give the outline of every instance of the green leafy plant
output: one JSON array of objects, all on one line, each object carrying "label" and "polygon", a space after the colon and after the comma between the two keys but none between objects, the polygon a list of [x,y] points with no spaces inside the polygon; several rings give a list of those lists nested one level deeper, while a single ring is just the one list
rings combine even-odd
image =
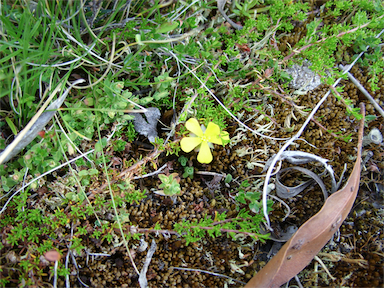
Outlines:
[{"label": "green leafy plant", "polygon": [[158,176],[162,183],[159,186],[159,188],[162,188],[165,195],[171,195],[169,196],[180,194],[181,190],[179,182],[174,176],[176,176],[175,173],[173,173],[168,176],[164,174],[159,174]]},{"label": "green leafy plant", "polygon": [[[145,199],[148,196],[144,195],[146,194],[146,190],[145,189],[142,191],[133,189],[135,188],[133,184],[128,180],[125,180],[120,183],[116,184],[120,193],[118,193],[115,197],[116,202],[120,202],[119,199],[122,199],[121,203],[127,203],[132,204],[134,203],[139,204],[141,200]],[[124,198],[120,198],[119,194],[124,196],[122,197]],[[122,204],[118,206],[123,206]]]},{"label": "green leafy plant", "polygon": [[194,173],[194,168],[192,167],[184,167],[184,172],[182,176],[185,178],[189,177],[189,178],[193,179]]},{"label": "green leafy plant", "polygon": [[259,0],[245,1],[247,2],[238,1],[236,0],[235,3],[236,10],[235,8],[232,12],[239,16],[244,16],[248,18],[251,18],[259,12],[267,11],[269,8],[269,6],[263,7],[258,9],[253,7],[261,4]]},{"label": "green leafy plant", "polygon": [[178,159],[179,163],[184,167],[187,165],[188,159],[188,158],[184,156],[180,156]]},{"label": "green leafy plant", "polygon": [[214,220],[206,215],[201,220],[196,220],[188,221],[184,219],[181,223],[176,223],[174,226],[174,230],[185,238],[187,244],[199,241],[207,234],[213,238],[220,237],[222,233],[226,233],[231,237],[236,238],[240,234],[251,237],[256,240],[263,242],[267,239],[269,239],[269,234],[260,234],[260,225],[263,220],[263,216],[260,214],[250,215],[246,210],[242,209],[236,218],[227,219],[225,213],[216,213]]},{"label": "green leafy plant", "polygon": [[[235,200],[242,204],[243,204],[247,205],[250,210],[254,213],[259,213],[262,209],[262,204],[260,200],[261,196],[261,193],[256,191],[246,191],[252,186],[248,183],[247,179],[240,184],[240,185],[239,189],[235,198]],[[272,209],[273,201],[269,198],[267,202],[268,207],[268,211],[269,213]]]}]

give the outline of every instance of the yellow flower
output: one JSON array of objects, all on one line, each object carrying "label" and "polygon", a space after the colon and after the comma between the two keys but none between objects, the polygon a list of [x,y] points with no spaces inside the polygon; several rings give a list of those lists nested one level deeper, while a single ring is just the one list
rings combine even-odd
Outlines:
[{"label": "yellow flower", "polygon": [[195,148],[199,149],[197,160],[201,163],[210,163],[213,158],[209,147],[213,148],[213,145],[211,143],[219,144],[220,145],[224,145],[223,140],[229,141],[229,136],[228,132],[224,132],[220,131],[220,127],[214,123],[210,122],[204,132],[199,124],[198,120],[194,118],[190,118],[185,124],[185,127],[191,132],[190,137],[185,137],[181,140],[180,145],[182,150],[187,153],[191,151]]}]

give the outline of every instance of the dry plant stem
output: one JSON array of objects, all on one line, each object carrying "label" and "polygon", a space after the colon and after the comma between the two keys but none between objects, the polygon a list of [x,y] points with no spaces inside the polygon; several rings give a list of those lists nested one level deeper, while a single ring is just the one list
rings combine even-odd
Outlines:
[{"label": "dry plant stem", "polygon": [[[47,107],[48,105],[53,99],[61,88],[66,84],[60,82],[49,97],[42,106],[32,118],[22,131],[21,131],[11,144],[7,146],[3,153],[0,157],[0,164],[2,164],[4,160],[5,160],[7,156],[16,146],[23,138],[38,119]],[[80,79],[73,82],[70,86],[64,93],[68,93],[70,89],[74,87],[76,85],[85,81],[84,79]]]},{"label": "dry plant stem", "polygon": [[[87,196],[83,187],[81,184],[79,179],[75,176],[75,181],[76,181],[79,188],[79,192],[83,193],[88,203],[88,205],[93,208],[92,209],[93,213],[95,216],[98,222],[101,223],[99,218],[97,214],[93,211],[95,211],[93,207],[92,206],[92,204]],[[59,142],[62,152],[67,162],[65,163],[68,163],[68,159],[61,142]],[[75,171],[74,170],[71,165],[68,165],[69,169],[72,173],[74,175],[76,175]],[[89,159],[81,152],[80,152],[82,157]]]},{"label": "dry plant stem", "polygon": [[286,218],[290,215],[291,210],[288,204],[286,204],[283,200],[276,196],[272,195],[270,195],[270,197],[276,200],[282,204],[282,205],[286,207],[287,211],[284,218],[283,217],[282,222],[284,222]]},{"label": "dry plant stem", "polygon": [[195,174],[206,175],[210,176],[214,176],[225,177],[225,174],[218,173],[214,172],[204,171],[198,171],[196,172],[195,173]]},{"label": "dry plant stem", "polygon": [[320,264],[326,272],[333,282],[334,281],[336,280],[336,278],[332,276],[327,268],[321,259],[317,256],[314,257],[314,258],[317,262],[321,263]]},{"label": "dry plant stem", "polygon": [[[133,179],[132,175],[136,173],[139,168],[145,166],[147,162],[151,161],[156,158],[159,154],[163,152],[164,151],[156,149],[155,151],[150,154],[150,155],[139,161],[134,164],[119,174],[117,179],[111,179],[110,182],[112,184],[116,183],[118,179],[125,179],[130,178],[128,179]],[[92,193],[96,194],[103,191],[107,186],[109,184],[104,184],[96,190],[95,189]],[[178,139],[177,142],[179,141]]]},{"label": "dry plant stem", "polygon": [[303,270],[329,241],[338,230],[352,209],[359,189],[361,164],[362,142],[364,131],[364,122],[365,110],[364,103],[360,103],[360,107],[362,116],[359,125],[357,149],[357,158],[350,176],[344,187],[330,196],[319,212],[304,223],[292,236],[288,241],[270,261],[249,281],[245,287],[249,288],[254,287],[279,287]]},{"label": "dry plant stem", "polygon": [[[82,65],[80,64],[86,64],[84,63],[87,60],[83,59],[86,55],[90,53],[90,51],[94,48],[95,44],[95,43],[89,48],[88,48],[84,54],[80,56],[75,55],[77,54],[71,53],[70,53],[71,55],[76,56],[76,58],[72,60],[65,62],[54,64],[38,64],[30,62],[28,62],[26,63],[32,66],[43,67],[49,67],[58,68],[62,66],[68,66],[73,63],[77,62],[81,60],[83,61],[83,63],[81,63],[74,67],[75,68],[76,68]],[[90,63],[90,65],[94,66],[93,63]]]},{"label": "dry plant stem", "polygon": [[[192,99],[185,105],[180,113],[178,118],[176,119],[174,123],[176,124],[179,123],[180,116],[186,111],[188,111],[188,110],[190,106],[198,95],[198,93],[195,93],[192,97]],[[168,143],[169,139],[174,135],[175,131],[175,126],[172,125],[172,129],[168,134],[168,136],[164,142],[164,144]],[[208,80],[212,75],[213,74],[212,69],[211,71],[206,78],[205,82],[209,81]],[[177,58],[175,58],[177,63],[178,69],[179,72],[180,70],[179,59]],[[173,102],[173,108],[175,112],[175,97],[174,95]],[[201,64],[194,68],[193,70],[194,70],[204,64],[202,62]],[[216,65],[215,67],[216,69],[221,62],[221,59]],[[204,87],[201,84],[200,88]]]},{"label": "dry plant stem", "polygon": [[71,231],[69,244],[67,244],[68,252],[67,256],[68,255],[70,255],[73,263],[76,269],[76,274],[78,281],[86,287],[90,287],[84,283],[79,276],[79,267],[78,267],[76,259],[71,249],[73,236],[73,221],[71,224]]},{"label": "dry plant stem", "polygon": [[330,87],[331,90],[339,97],[341,102],[342,102],[347,109],[348,106],[345,101],[344,99],[335,88],[336,87]]},{"label": "dry plant stem", "polygon": [[58,280],[57,273],[58,265],[58,261],[55,261],[54,268],[54,274],[53,287],[56,288],[57,286],[57,278]]},{"label": "dry plant stem", "polygon": [[316,119],[312,118],[311,121],[315,123],[317,125],[323,130],[328,133],[329,133],[335,138],[337,138],[337,135],[332,132],[329,132],[323,125],[319,123]]},{"label": "dry plant stem", "polygon": [[[68,39],[72,41],[85,50],[94,57],[105,63],[106,64],[101,64],[93,63],[87,60],[82,60],[88,62],[93,66],[99,67],[98,66],[110,65],[110,61],[107,60],[103,58],[98,55],[85,45],[76,40],[69,32],[68,33],[65,29],[61,28],[63,33],[68,37]],[[115,67],[123,69],[122,68],[122,67],[118,65],[112,63],[111,65],[115,66]]]},{"label": "dry plant stem", "polygon": [[244,27],[243,26],[236,23],[229,18],[224,11],[224,7],[226,2],[226,0],[217,0],[217,6],[219,11],[229,24],[231,24],[235,29],[240,30]]},{"label": "dry plant stem", "polygon": [[[155,151],[150,154],[150,155],[145,157],[145,158],[137,162],[133,165],[124,171],[119,175],[119,178],[128,177],[132,174],[136,173],[138,169],[142,166],[145,166],[146,163],[153,160],[154,159],[161,153],[164,151],[162,150],[156,149]],[[176,139],[178,140],[173,141],[173,143],[176,143],[180,141],[180,139]]]},{"label": "dry plant stem", "polygon": [[[67,133],[66,133],[59,120],[56,114],[55,113],[54,117],[56,121],[56,122],[64,135],[69,142],[78,152],[82,156],[88,161],[91,163],[92,167],[95,167],[95,165],[93,161],[91,160],[86,156],[83,153],[73,142],[69,137]],[[56,132],[58,132],[57,130]]]},{"label": "dry plant stem", "polygon": [[131,180],[135,180],[149,177],[154,176],[160,173],[161,173],[161,171],[167,167],[167,163],[165,164],[157,170],[153,172],[143,175],[131,178],[133,179]]},{"label": "dry plant stem", "polygon": [[[188,9],[198,2],[200,1],[198,0],[194,0],[192,3],[187,6],[182,6],[185,8],[180,7],[171,13],[174,15],[169,18],[168,19],[169,22],[173,22],[180,18]],[[195,15],[195,12],[194,14],[191,15]],[[192,17],[194,16],[189,16]],[[179,14],[176,14],[177,13]]]},{"label": "dry plant stem", "polygon": [[[262,90],[265,90],[271,93],[272,94],[274,94],[282,99],[282,101],[292,106],[293,108],[298,109],[296,104],[295,104],[287,99],[286,99],[284,95],[275,91],[269,89],[265,89],[264,88],[261,84],[257,83],[259,86],[263,88]],[[316,120],[313,118],[310,120],[312,121],[322,129],[327,132],[328,132],[327,129]],[[331,132],[329,132],[333,137],[337,138],[337,135]],[[269,117],[268,115],[267,117]]]},{"label": "dry plant stem", "polygon": [[300,280],[296,274],[295,277],[294,277],[297,283],[299,288],[304,288],[300,281]]},{"label": "dry plant stem", "polygon": [[[70,254],[69,256],[70,252],[69,254],[68,252],[65,258],[65,269],[68,269],[69,263],[69,258]],[[65,278],[66,288],[70,288],[69,274],[66,274]]]},{"label": "dry plant stem", "polygon": [[[263,195],[262,199],[263,205],[263,212],[267,222],[266,225],[269,230],[273,231],[270,225],[269,217],[267,211],[267,198],[268,192],[267,190],[272,171],[277,162],[281,157],[284,151],[295,141],[299,139],[304,130],[315,114],[320,107],[329,95],[331,90],[328,91],[323,97],[317,104],[312,111],[305,121],[300,129],[292,138],[287,141],[279,151],[272,161],[271,165],[268,169],[265,181],[263,187]],[[337,86],[341,79],[340,77],[333,85],[333,87]],[[351,65],[348,70],[351,69]]]},{"label": "dry plant stem", "polygon": [[[17,85],[16,92],[17,93],[19,92],[21,94],[21,88],[20,81],[18,76],[20,69],[21,68],[17,68],[15,64],[16,62],[15,57],[13,56],[9,59],[11,59],[12,69],[13,71],[15,76],[14,79],[15,80]],[[0,35],[3,36],[1,37],[7,41],[5,42],[9,42],[6,36],[3,32],[2,25],[0,25]],[[11,53],[10,55],[13,55],[14,52],[11,46],[9,49]],[[11,104],[13,108],[13,101],[10,101]],[[18,112],[13,109],[14,110],[16,114],[20,114]],[[11,95],[12,97],[13,89],[11,91]],[[12,88],[13,88],[13,81],[12,83]],[[13,98],[11,97],[10,97],[11,99]],[[1,160],[0,163],[1,165]],[[0,7],[1,8],[1,4]],[[1,16],[1,12],[0,13]],[[17,96],[17,94],[15,95]],[[1,11],[1,9],[0,10]]]},{"label": "dry plant stem", "polygon": [[262,88],[260,89],[263,90],[275,95],[279,97],[280,97],[281,100],[286,103],[293,107],[295,110],[300,111],[300,110],[296,104],[291,100],[289,100],[282,94],[276,91],[265,87],[259,83],[255,83]]},{"label": "dry plant stem", "polygon": [[[95,35],[93,31],[89,25],[86,17],[84,11],[83,6],[84,8],[84,1],[82,0],[79,2],[81,3],[81,7],[79,9],[81,12],[81,14],[83,17],[84,22],[87,29],[86,30],[93,35],[94,38],[99,42],[105,46],[107,45],[100,39]],[[98,11],[96,12],[95,17],[96,17],[101,8],[102,5],[99,5]]]},{"label": "dry plant stem", "polygon": [[[280,126],[276,119],[266,114],[265,112],[261,111],[249,106],[243,106],[246,108],[251,108],[253,111],[258,112],[264,116],[272,121],[276,126],[280,127]],[[231,106],[230,104],[229,106]]]},{"label": "dry plant stem", "polygon": [[[140,276],[140,273],[135,263],[132,255],[130,250],[128,246],[128,242],[125,237],[120,219],[119,214],[117,210],[116,205],[114,198],[114,196],[112,190],[111,183],[107,169],[106,161],[104,152],[105,151],[101,150],[101,153],[103,161],[104,172],[106,176],[107,183],[108,189],[110,195],[113,208],[117,221],[117,222],[121,236],[129,257],[132,265],[136,273]],[[98,133],[99,139],[101,139],[99,123],[97,121],[98,127]]]},{"label": "dry plant stem", "polygon": [[[384,111],[383,109],[375,100],[369,93],[360,83],[352,74],[348,72],[347,74],[349,79],[353,82],[360,91],[364,94],[374,107],[380,114],[384,119]],[[340,64],[339,66],[341,70],[344,70],[345,68],[344,66]]]},{"label": "dry plant stem", "polygon": [[[300,53],[301,51],[305,50],[310,47],[314,45],[318,44],[325,41],[326,40],[331,37],[327,37],[319,40],[314,43],[309,44],[304,46],[288,55],[289,56],[284,57],[283,61],[287,61],[288,60],[295,55]],[[335,36],[336,38],[343,36],[343,35],[352,33],[356,31],[369,25],[372,21],[369,22],[356,28],[355,28],[348,31],[342,32]],[[376,19],[381,19],[384,15],[381,16]]]},{"label": "dry plant stem", "polygon": [[216,276],[223,277],[230,279],[230,280],[238,282],[242,284],[246,284],[246,283],[230,277],[222,274],[217,273],[204,270],[198,269],[187,268],[177,267],[170,267],[170,269],[182,270],[187,271],[193,271],[198,272],[205,273]]},{"label": "dry plant stem", "polygon": [[[368,260],[362,259],[353,259],[345,257],[345,255],[341,253],[330,253],[320,252],[319,251],[318,256],[320,256],[328,258],[323,260],[325,260],[333,262],[337,262],[342,261],[352,264],[357,264],[362,267],[364,268],[368,268],[369,267]],[[361,254],[360,257],[362,257]]]}]

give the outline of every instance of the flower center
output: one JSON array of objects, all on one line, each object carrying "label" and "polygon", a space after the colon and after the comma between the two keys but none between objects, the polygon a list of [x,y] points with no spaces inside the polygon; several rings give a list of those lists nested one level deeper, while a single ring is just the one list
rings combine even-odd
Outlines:
[{"label": "flower center", "polygon": [[208,138],[204,135],[202,136],[201,137],[202,142],[208,142]]}]

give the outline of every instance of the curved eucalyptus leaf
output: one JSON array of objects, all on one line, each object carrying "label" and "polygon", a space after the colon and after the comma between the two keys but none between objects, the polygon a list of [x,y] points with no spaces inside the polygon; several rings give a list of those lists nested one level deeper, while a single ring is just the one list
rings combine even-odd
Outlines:
[{"label": "curved eucalyptus leaf", "polygon": [[[333,170],[331,165],[327,164],[328,160],[310,153],[299,151],[284,151],[281,156],[280,160],[285,160],[291,163],[296,165],[305,164],[314,161],[321,163],[329,173],[331,178],[332,188],[331,193],[335,192],[338,188],[338,186],[335,179]],[[264,172],[268,169],[276,155],[273,155],[266,163],[262,172]]]},{"label": "curved eucalyptus leaf", "polygon": [[[328,195],[328,193],[324,184],[320,177],[313,172],[307,169],[302,167],[294,166],[295,167],[291,167],[283,169],[278,172],[276,176],[276,192],[279,197],[284,198],[290,198],[295,196],[300,193],[311,184],[312,184],[314,180],[320,187],[323,193],[324,197],[324,199],[327,199]],[[297,186],[293,187],[288,187],[284,185],[280,182],[280,177],[282,172],[289,171],[290,170],[296,170],[301,172],[302,173],[307,175],[313,179],[305,182]]]}]

